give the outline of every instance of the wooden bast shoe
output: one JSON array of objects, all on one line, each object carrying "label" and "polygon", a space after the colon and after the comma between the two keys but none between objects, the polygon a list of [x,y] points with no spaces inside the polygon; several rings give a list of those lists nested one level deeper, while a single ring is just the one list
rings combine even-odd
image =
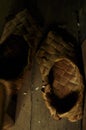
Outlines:
[{"label": "wooden bast shoe", "polygon": [[61,33],[57,33],[53,31],[50,31],[44,40],[42,45],[38,52],[37,53],[37,60],[39,64],[42,77],[43,84],[42,91],[43,97],[47,107],[49,109],[50,113],[54,119],[58,120],[62,118],[67,118],[72,122],[79,120],[82,118],[82,114],[83,96],[84,85],[83,82],[83,78],[78,64],[79,64],[77,57],[76,48],[76,47],[75,43],[72,43],[71,39],[65,39],[64,36],[61,35]]}]

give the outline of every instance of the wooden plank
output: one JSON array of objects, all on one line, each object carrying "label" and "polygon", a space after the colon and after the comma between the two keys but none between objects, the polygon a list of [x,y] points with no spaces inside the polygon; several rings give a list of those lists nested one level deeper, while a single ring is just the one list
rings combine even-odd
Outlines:
[{"label": "wooden plank", "polygon": [[84,0],[83,0],[82,4],[83,3],[80,10],[79,9],[79,14],[80,28],[80,32],[81,42],[83,42],[86,38],[86,1]]},{"label": "wooden plank", "polygon": [[[83,61],[84,67],[85,79],[86,81],[86,40],[85,42],[86,38],[86,1],[84,0],[82,4],[81,8],[79,12],[80,26],[80,32],[82,47],[82,51]],[[85,90],[84,95],[85,93],[84,98],[84,106],[83,115],[82,126],[82,130],[86,130],[86,87],[85,85],[85,89],[84,92]],[[86,83],[85,84],[86,86]]]},{"label": "wooden plank", "polygon": [[64,119],[57,121],[51,118],[50,114],[48,110],[45,105],[44,101],[42,97],[41,90],[42,83],[41,81],[41,77],[38,64],[35,61],[34,64],[32,78],[33,79],[32,84],[32,110],[31,108],[32,112],[31,125],[31,129],[29,130],[81,130],[81,121],[75,122],[77,123],[72,123],[70,122],[66,119]]},{"label": "wooden plank", "polygon": [[31,124],[30,126],[31,112],[31,90],[30,92],[31,86],[31,71],[28,70],[25,75],[24,80],[24,84],[22,86],[21,90],[19,91],[18,100],[17,107],[16,118],[15,125],[9,130],[30,130]]},{"label": "wooden plank", "polygon": [[[82,130],[86,130],[86,86],[85,88],[85,93],[84,106],[84,112],[82,124]],[[85,80],[86,78],[86,43],[85,41],[82,45],[82,50],[83,58],[84,66],[85,76]]]}]

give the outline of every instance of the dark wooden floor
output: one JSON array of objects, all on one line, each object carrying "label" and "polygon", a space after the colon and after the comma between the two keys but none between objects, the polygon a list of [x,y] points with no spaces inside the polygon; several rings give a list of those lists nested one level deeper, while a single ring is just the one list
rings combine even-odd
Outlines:
[{"label": "dark wooden floor", "polygon": [[[52,119],[49,112],[46,107],[42,98],[41,91],[41,77],[38,64],[35,62],[31,73],[28,71],[26,75],[27,78],[25,78],[25,83],[21,90],[19,94],[17,110],[16,118],[16,122],[14,127],[10,130],[81,130],[81,121],[75,122],[77,123],[72,123],[67,120],[68,119],[63,119],[59,121],[56,121]],[[31,80],[30,78],[31,76]]]},{"label": "dark wooden floor", "polygon": [[[34,64],[30,72],[29,70],[28,70],[25,77],[25,83],[24,83],[22,88],[19,93],[18,97],[17,108],[16,116],[16,120],[15,125],[9,130],[86,130],[86,98],[85,96],[84,107],[84,111],[83,120],[81,120],[75,123],[70,123],[67,119],[63,119],[59,121],[56,121],[52,119],[49,112],[45,106],[44,102],[42,98],[41,91],[41,86],[42,84],[41,77],[38,64],[36,62],[34,58]],[[41,18],[43,19],[39,21],[42,21],[45,27],[52,23],[56,23],[60,26],[67,29],[77,40],[79,44],[83,43],[83,42],[86,38],[86,4],[85,0],[62,0],[64,1],[58,0],[33,0],[29,2],[28,1],[28,5],[30,3],[29,7],[31,11],[34,14],[36,14],[36,16]],[[5,5],[5,0],[3,0],[2,4],[0,4],[0,22],[1,20],[0,28],[0,32],[2,32],[2,26],[5,20],[4,20],[7,15],[8,15],[9,11],[8,7],[11,7],[13,4],[11,0],[6,4]],[[83,44],[82,45],[83,58],[85,74],[86,74],[86,43],[85,43]],[[37,16],[36,12],[37,9],[39,13],[39,16]],[[15,2],[13,3],[18,3],[16,2],[18,1],[14,0]],[[17,4],[13,5],[16,6]]]}]

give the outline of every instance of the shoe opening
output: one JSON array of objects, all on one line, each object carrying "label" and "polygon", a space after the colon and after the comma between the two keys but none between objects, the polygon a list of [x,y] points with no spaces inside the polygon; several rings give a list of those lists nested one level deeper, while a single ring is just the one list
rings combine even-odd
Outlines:
[{"label": "shoe opening", "polygon": [[58,96],[53,93],[47,93],[47,98],[51,100],[48,101],[50,101],[50,105],[54,107],[56,109],[57,113],[61,114],[65,113],[69,111],[73,108],[76,103],[78,99],[78,92],[73,92],[69,94],[63,98],[59,98]]},{"label": "shoe opening", "polygon": [[0,45],[0,78],[8,80],[17,78],[23,70],[26,65],[27,65],[28,61],[28,49],[29,49],[28,45],[24,39],[25,38],[23,38],[20,36],[12,35],[6,39],[3,43],[3,44]]},{"label": "shoe opening", "polygon": [[54,93],[53,89],[53,85],[52,85],[54,80],[53,73],[52,69],[51,69],[48,77],[49,83],[51,87],[51,93],[47,93],[46,95],[49,100],[51,106],[52,106],[56,109],[57,113],[62,114],[67,112],[73,108],[74,106],[74,104],[75,106],[78,100],[79,94],[79,92],[77,91],[73,91],[69,93],[63,97],[60,97]]}]

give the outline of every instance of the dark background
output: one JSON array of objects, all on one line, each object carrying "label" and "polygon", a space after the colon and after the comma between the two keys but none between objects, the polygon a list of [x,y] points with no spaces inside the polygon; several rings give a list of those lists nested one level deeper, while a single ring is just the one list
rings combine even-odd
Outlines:
[{"label": "dark background", "polygon": [[86,20],[85,16],[86,12],[85,6],[86,2],[85,0],[2,0],[0,2],[0,32],[2,32],[3,27],[7,17],[12,14],[15,14],[21,10],[26,7],[29,9],[32,14],[40,24],[40,25],[44,26],[42,25],[46,26],[52,23],[56,23],[61,26],[66,28],[71,32],[72,32],[74,36],[78,37],[77,30],[77,22],[80,22],[80,36],[82,40],[84,39],[86,35],[85,31],[86,29],[86,24],[85,26]]}]

